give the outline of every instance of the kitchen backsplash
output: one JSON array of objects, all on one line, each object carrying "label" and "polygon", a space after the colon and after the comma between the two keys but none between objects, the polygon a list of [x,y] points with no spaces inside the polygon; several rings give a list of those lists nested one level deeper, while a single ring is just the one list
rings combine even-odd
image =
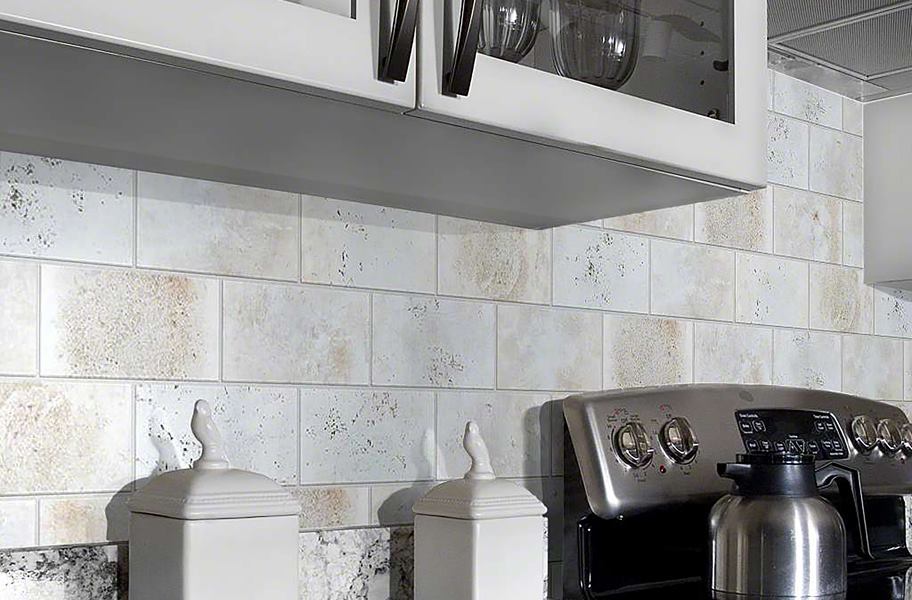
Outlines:
[{"label": "kitchen backsplash", "polygon": [[[411,504],[437,480],[461,476],[468,465],[459,440],[466,419],[476,419],[490,446],[496,472],[528,486],[550,506],[552,532],[560,532],[562,449],[560,414],[550,402],[574,391],[685,382],[769,383],[831,389],[896,401],[912,398],[912,295],[863,285],[862,106],[794,79],[770,73],[769,188],[745,196],[539,232],[273,191],[259,190],[0,152],[0,378],[0,548],[0,598],[123,598],[128,495],[155,472],[188,466],[199,451],[188,430],[193,401],[204,397],[212,404],[235,466],[257,470],[291,487],[300,501],[302,599],[406,599],[411,596]],[[554,579],[560,571],[560,535],[554,535],[550,551]]]}]

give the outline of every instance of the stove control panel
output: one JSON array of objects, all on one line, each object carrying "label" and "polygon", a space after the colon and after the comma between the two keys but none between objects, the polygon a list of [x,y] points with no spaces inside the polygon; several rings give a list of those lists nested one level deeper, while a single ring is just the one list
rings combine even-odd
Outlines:
[{"label": "stove control panel", "polygon": [[735,413],[737,423],[745,451],[749,453],[762,453],[785,452],[814,455],[817,460],[840,459],[849,457],[847,443],[835,417],[831,413],[822,411],[782,409],[766,409],[764,410],[740,410]]}]

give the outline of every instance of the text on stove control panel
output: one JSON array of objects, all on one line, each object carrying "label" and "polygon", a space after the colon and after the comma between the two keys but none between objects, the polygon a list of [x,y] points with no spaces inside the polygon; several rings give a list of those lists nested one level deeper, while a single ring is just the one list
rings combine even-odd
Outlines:
[{"label": "text on stove control panel", "polygon": [[750,453],[786,452],[813,455],[819,460],[848,458],[847,442],[835,418],[831,413],[822,411],[783,409],[761,409],[735,411],[736,420],[745,450]]}]

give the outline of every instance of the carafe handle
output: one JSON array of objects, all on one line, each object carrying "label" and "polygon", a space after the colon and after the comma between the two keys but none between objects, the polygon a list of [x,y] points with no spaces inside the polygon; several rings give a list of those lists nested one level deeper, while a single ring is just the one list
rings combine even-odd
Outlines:
[{"label": "carafe handle", "polygon": [[870,559],[874,558],[870,547],[859,472],[852,468],[836,463],[829,463],[816,469],[816,481],[819,488],[824,488],[836,482],[840,495],[852,505],[854,516],[852,520],[852,527],[858,551],[862,556]]}]

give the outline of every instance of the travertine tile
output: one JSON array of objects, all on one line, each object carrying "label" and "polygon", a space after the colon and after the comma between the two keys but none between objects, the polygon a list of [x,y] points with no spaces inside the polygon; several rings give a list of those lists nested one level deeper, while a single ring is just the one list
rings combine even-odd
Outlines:
[{"label": "travertine tile", "polygon": [[41,270],[41,374],[54,376],[111,377],[178,379],[215,379],[218,375],[218,282],[210,279],[128,271],[79,269],[44,265]]},{"label": "travertine tile", "polygon": [[768,68],[767,75],[768,80],[767,85],[767,110],[773,110],[774,106],[775,86],[776,72]]},{"label": "travertine tile", "polygon": [[413,523],[414,517],[412,510],[414,503],[426,494],[435,485],[431,483],[410,483],[406,484],[379,485],[371,486],[371,503],[370,514],[371,524],[387,526],[392,525],[409,525]]},{"label": "travertine tile", "polygon": [[814,263],[810,264],[810,328],[825,329],[845,332],[870,333],[873,325],[873,289],[863,283],[863,274],[860,269]]},{"label": "travertine tile", "polygon": [[874,333],[878,335],[905,337],[912,337],[912,292],[884,287],[877,287],[874,292]]},{"label": "travertine tile", "polygon": [[95,491],[116,491],[131,481],[131,391],[129,385],[72,383],[46,384],[0,382],[0,494]]},{"label": "travertine tile", "polygon": [[686,383],[692,381],[693,371],[693,323],[671,319],[632,316],[604,315],[604,373],[603,388],[608,389]]},{"label": "travertine tile", "polygon": [[438,446],[437,479],[461,478],[470,467],[470,460],[462,444],[467,421],[476,422],[488,447],[495,475],[501,477],[539,476],[550,472],[550,420],[546,404],[551,398],[546,394],[534,394],[479,392],[440,392],[437,396],[437,418]]},{"label": "travertine tile", "polygon": [[862,136],[864,131],[863,122],[863,105],[859,102],[847,98],[843,98],[843,118],[842,129],[848,133]]},{"label": "travertine tile", "polygon": [[607,308],[624,311],[649,312],[648,281],[648,241],[641,237],[571,226],[554,229],[554,304],[560,305],[595,308]]},{"label": "travertine tile", "polygon": [[332,487],[302,487],[294,488],[290,491],[300,503],[299,526],[302,531],[309,530],[364,526],[370,524],[369,514],[370,508],[370,491],[369,487],[344,486]]},{"label": "travertine tile", "polygon": [[656,240],[651,241],[651,304],[653,313],[674,316],[732,320],[734,316],[734,252],[730,250]]},{"label": "travertine tile", "polygon": [[766,188],[747,194],[719,200],[699,203],[695,204],[695,241],[763,252],[772,252],[773,238],[773,222],[772,199]]},{"label": "travertine tile", "polygon": [[765,328],[717,323],[698,322],[694,324],[695,332],[694,382],[740,383],[747,384],[768,384],[771,380],[771,372],[772,330]]},{"label": "travertine tile", "polygon": [[775,234],[774,249],[777,254],[836,263],[841,262],[842,242],[842,202],[838,199],[809,192],[780,187],[776,187],[773,192],[774,198],[774,228]]},{"label": "travertine tile", "polygon": [[497,328],[497,386],[506,389],[554,390],[593,390],[600,389],[602,364],[601,315],[596,313],[503,304],[498,307]]},{"label": "travertine tile", "polygon": [[564,420],[562,402],[569,395],[565,393],[552,394],[552,400],[549,406],[549,410],[551,417],[551,474],[555,476],[562,476],[564,473]]},{"label": "travertine tile", "polygon": [[133,172],[122,169],[5,152],[0,154],[0,253],[127,265],[132,262],[133,238]]},{"label": "travertine tile", "polygon": [[808,263],[794,260],[752,254],[738,253],[736,260],[736,320],[740,322],[797,327],[808,327]]},{"label": "travertine tile", "polygon": [[432,392],[336,389],[303,389],[301,395],[301,482],[306,484],[375,481],[408,481],[433,478],[434,468],[434,397]]},{"label": "travertine tile", "polygon": [[303,196],[303,264],[303,281],[317,283],[434,293],[436,286],[435,263],[435,219],[433,215],[377,206],[309,196]]},{"label": "travertine tile", "polygon": [[39,543],[44,546],[100,543],[107,541],[124,541],[128,539],[129,512],[126,506],[129,494],[116,494],[112,495],[80,496],[66,496],[54,498],[44,498],[39,501],[40,509],[40,522]]},{"label": "travertine tile", "polygon": [[772,183],[782,184],[804,189],[808,189],[809,175],[808,157],[809,137],[809,125],[803,122],[771,114],[768,118],[767,132],[768,136],[768,180]]},{"label": "travertine tile", "polygon": [[301,287],[289,285],[226,281],[223,287],[223,377],[227,380],[241,381],[364,384],[369,380],[369,293]]},{"label": "travertine tile", "polygon": [[297,393],[294,389],[273,387],[157,384],[136,386],[136,477],[143,478],[172,470],[190,467],[199,456],[201,447],[189,428],[196,400],[207,400],[212,408],[214,420],[223,437],[225,450],[233,467],[261,473],[284,484],[294,483],[297,478]]},{"label": "travertine tile", "polygon": [[843,263],[847,265],[862,268],[864,264],[864,204],[850,201],[844,201],[843,206]]},{"label": "travertine tile", "polygon": [[36,545],[37,541],[36,535],[37,521],[37,502],[31,498],[11,498],[9,499],[0,499],[0,549],[17,548],[22,548]]},{"label": "travertine tile", "polygon": [[452,295],[540,303],[548,303],[551,297],[551,233],[547,230],[532,230],[439,216],[438,228],[439,274],[439,293]]},{"label": "travertine tile", "polygon": [[493,387],[495,364],[495,309],[493,304],[435,298],[373,294],[373,383],[381,385],[400,385],[446,387]]},{"label": "travertine tile", "polygon": [[298,279],[298,196],[290,193],[149,173],[138,173],[137,263],[141,266],[177,270],[292,280]]},{"label": "travertine tile", "polygon": [[37,370],[38,332],[38,265],[29,263],[8,261],[0,261],[0,373],[14,375],[33,375]]},{"label": "travertine tile", "polygon": [[912,341],[904,341],[903,345],[904,365],[904,400],[912,400]]},{"label": "travertine tile", "polygon": [[848,134],[820,127],[811,127],[810,136],[810,175],[809,182],[811,190],[853,200],[863,200],[863,143],[861,138]]},{"label": "travertine tile", "polygon": [[859,335],[844,335],[843,340],[843,392],[876,399],[901,400],[903,393],[903,344],[902,340]]},{"label": "travertine tile", "polygon": [[604,226],[609,229],[614,229],[657,236],[689,240],[693,239],[693,204],[649,211],[605,219]]},{"label": "travertine tile", "polygon": [[546,478],[534,478],[514,479],[513,482],[525,488],[529,491],[544,504],[547,510],[546,516],[547,520],[545,534],[547,538],[548,554],[548,560],[561,560],[563,547],[563,480],[559,478]]},{"label": "travertine tile", "polygon": [[841,391],[841,338],[839,334],[798,330],[788,330],[776,329],[774,333],[773,374],[773,384],[780,385]]},{"label": "travertine tile", "polygon": [[774,97],[774,108],[777,112],[837,129],[841,128],[843,123],[843,108],[842,97],[835,93],[783,74],[776,73]]}]

